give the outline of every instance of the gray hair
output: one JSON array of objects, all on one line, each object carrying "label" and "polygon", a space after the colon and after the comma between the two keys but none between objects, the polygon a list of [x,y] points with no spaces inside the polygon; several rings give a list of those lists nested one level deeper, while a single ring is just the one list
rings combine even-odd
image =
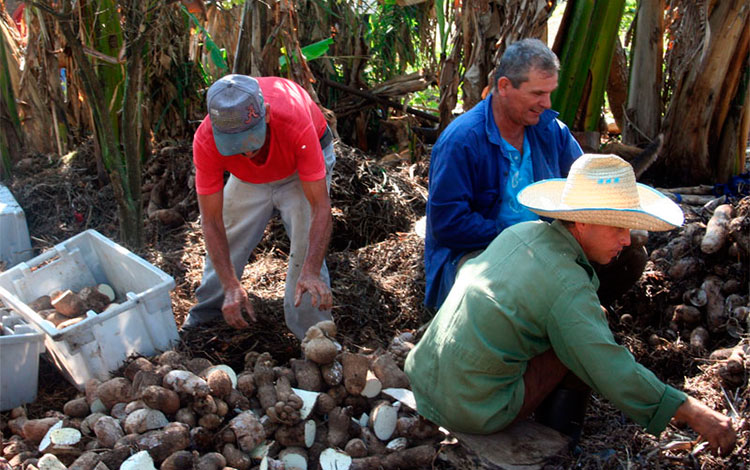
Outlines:
[{"label": "gray hair", "polygon": [[533,68],[551,74],[558,73],[560,66],[559,60],[555,54],[541,41],[537,39],[524,39],[510,45],[503,54],[496,68],[494,75],[494,84],[493,89],[497,89],[497,82],[503,76],[509,79],[514,88],[518,88],[522,83],[528,80],[529,71]]}]

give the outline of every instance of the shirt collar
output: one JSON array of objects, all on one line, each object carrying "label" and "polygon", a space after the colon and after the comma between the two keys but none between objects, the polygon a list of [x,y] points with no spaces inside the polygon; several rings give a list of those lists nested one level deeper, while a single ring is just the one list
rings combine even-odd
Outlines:
[{"label": "shirt collar", "polygon": [[576,263],[582,267],[587,273],[595,289],[598,290],[600,282],[593,267],[585,254],[582,247],[570,232],[561,222],[562,221],[556,219],[552,222],[551,227],[561,234],[569,243],[576,257]]},{"label": "shirt collar", "polygon": [[[492,108],[491,101],[493,94],[489,92],[488,96],[478,105],[485,106],[485,131],[490,142],[497,145],[502,145],[499,131],[495,123]],[[527,126],[527,128],[541,127],[542,128],[546,127],[549,123],[556,119],[559,114],[558,112],[551,109],[547,109],[540,115],[539,122],[533,126]]]}]

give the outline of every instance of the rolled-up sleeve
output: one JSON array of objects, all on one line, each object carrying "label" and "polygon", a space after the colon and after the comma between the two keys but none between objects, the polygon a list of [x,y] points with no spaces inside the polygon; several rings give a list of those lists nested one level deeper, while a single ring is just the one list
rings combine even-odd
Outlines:
[{"label": "rolled-up sleeve", "polygon": [[655,435],[663,431],[677,409],[687,399],[685,394],[663,383],[649,370],[637,362],[627,349],[616,343],[594,292],[589,289],[587,295],[583,286],[579,289],[564,293],[550,315],[547,326],[550,341],[558,357],[569,369],[594,390],[605,397],[648,432]]}]

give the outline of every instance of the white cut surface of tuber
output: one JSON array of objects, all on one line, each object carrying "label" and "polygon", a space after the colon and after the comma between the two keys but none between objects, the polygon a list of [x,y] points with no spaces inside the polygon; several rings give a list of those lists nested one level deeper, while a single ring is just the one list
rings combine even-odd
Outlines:
[{"label": "white cut surface of tuber", "polygon": [[279,454],[279,460],[284,463],[285,470],[307,470],[308,466],[307,457],[307,453],[304,449],[297,447],[289,447],[282,450]]},{"label": "white cut surface of tuber", "polygon": [[350,467],[353,459],[345,453],[332,448],[327,448],[320,454],[319,461],[321,470],[348,470]]},{"label": "white cut surface of tuber", "polygon": [[134,454],[122,463],[119,470],[156,470],[153,460],[147,451],[141,451]]},{"label": "white cut surface of tuber", "polygon": [[55,455],[51,454],[46,454],[40,458],[38,462],[38,470],[67,470],[67,468]]},{"label": "white cut surface of tuber", "polygon": [[373,371],[369,370],[368,369],[367,373],[365,385],[360,394],[367,398],[373,398],[380,394],[382,387],[381,381],[377,377]]},{"label": "white cut surface of tuber", "polygon": [[304,420],[308,418],[314,409],[318,398],[320,394],[319,392],[314,392],[295,388],[291,388],[295,395],[299,396],[302,400],[303,404],[301,409],[299,410],[301,419]]},{"label": "white cut surface of tuber", "polygon": [[56,422],[56,423],[49,427],[47,431],[41,440],[38,449],[41,452],[51,445],[51,435],[54,431],[62,428],[63,423],[61,420]]},{"label": "white cut surface of tuber", "polygon": [[371,415],[370,425],[377,438],[383,441],[388,441],[393,435],[396,428],[398,416],[398,408],[386,402],[382,402],[373,408]]}]

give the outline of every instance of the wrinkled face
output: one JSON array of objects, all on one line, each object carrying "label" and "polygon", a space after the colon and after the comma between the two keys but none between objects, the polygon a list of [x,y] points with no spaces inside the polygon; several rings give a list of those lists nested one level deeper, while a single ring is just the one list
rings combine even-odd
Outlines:
[{"label": "wrinkled face", "polygon": [[506,77],[501,77],[498,83],[498,91],[503,99],[503,107],[508,118],[519,125],[528,126],[537,124],[541,113],[551,107],[551,93],[557,88],[559,75],[546,73],[532,67],[529,72],[528,80],[522,83],[518,88],[514,88]]},{"label": "wrinkled face", "polygon": [[589,260],[603,265],[608,263],[618,255],[623,247],[630,245],[630,230],[626,228],[580,223],[576,223],[576,229],[578,234],[577,238]]}]

